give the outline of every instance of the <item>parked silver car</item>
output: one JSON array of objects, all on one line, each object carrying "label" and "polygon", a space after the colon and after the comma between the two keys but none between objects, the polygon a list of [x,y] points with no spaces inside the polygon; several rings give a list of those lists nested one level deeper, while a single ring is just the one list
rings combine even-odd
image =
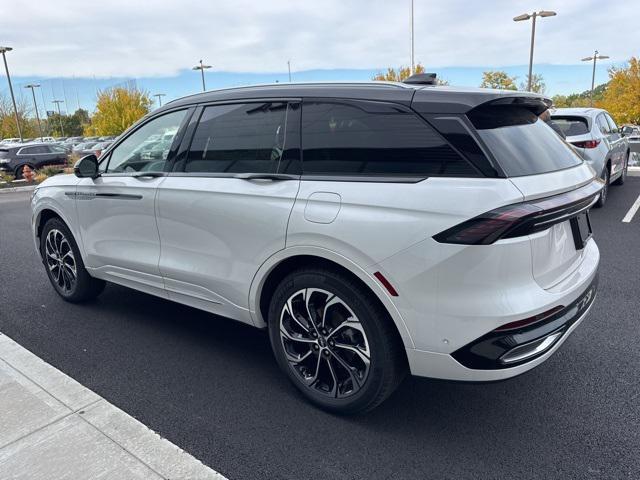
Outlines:
[{"label": "parked silver car", "polygon": [[566,136],[566,140],[573,145],[581,156],[589,163],[605,182],[600,198],[596,206],[602,207],[606,201],[609,184],[622,185],[626,178],[630,152],[628,139],[623,136],[618,127],[607,111],[595,108],[559,108],[552,111],[551,118],[560,128]]}]

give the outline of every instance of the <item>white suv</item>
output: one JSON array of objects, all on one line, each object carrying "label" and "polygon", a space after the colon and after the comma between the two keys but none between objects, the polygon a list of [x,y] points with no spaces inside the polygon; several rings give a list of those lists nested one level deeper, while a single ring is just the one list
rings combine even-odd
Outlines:
[{"label": "white suv", "polygon": [[308,399],[327,410],[346,413],[372,409],[390,395],[407,371],[419,376],[470,381],[492,381],[516,376],[545,361],[583,320],[595,297],[599,251],[591,235],[588,212],[603,186],[594,173],[537,115],[548,107],[545,98],[530,93],[436,87],[420,76],[405,83],[271,85],[209,92],[176,100],[151,113],[121,136],[99,159],[88,155],[76,164],[76,174],[54,176],[37,187],[32,202],[34,239],[54,289],[66,300],[77,303],[99,295],[107,280],[268,330],[275,357],[285,374]]}]

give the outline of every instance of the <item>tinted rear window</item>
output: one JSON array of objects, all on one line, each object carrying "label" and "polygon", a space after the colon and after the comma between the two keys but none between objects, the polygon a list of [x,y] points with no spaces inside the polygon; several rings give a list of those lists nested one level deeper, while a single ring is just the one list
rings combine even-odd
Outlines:
[{"label": "tinted rear window", "polygon": [[582,160],[551,128],[530,111],[524,108],[494,106],[496,107],[481,107],[470,112],[468,116],[478,131],[481,138],[501,165],[507,176],[521,176],[547,173],[572,167],[580,164]]},{"label": "tinted rear window", "polygon": [[568,116],[553,116],[552,119],[558,126],[566,136],[572,136],[583,135],[589,133],[589,128],[588,124],[587,119],[582,117]]},{"label": "tinted rear window", "polygon": [[337,102],[304,102],[302,112],[303,170],[305,174],[339,176],[396,176],[423,177],[433,175],[462,176],[479,176],[474,168],[463,158],[432,128],[414,114],[387,104],[362,101]]}]

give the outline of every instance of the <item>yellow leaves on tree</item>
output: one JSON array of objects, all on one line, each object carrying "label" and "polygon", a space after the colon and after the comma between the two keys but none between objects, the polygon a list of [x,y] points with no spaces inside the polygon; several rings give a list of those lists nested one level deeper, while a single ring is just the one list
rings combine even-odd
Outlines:
[{"label": "yellow leaves on tree", "polygon": [[482,73],[482,82],[479,86],[482,88],[501,89],[508,90],[518,90],[515,82],[516,77],[510,77],[506,72],[502,71],[486,71]]},{"label": "yellow leaves on tree", "polygon": [[610,81],[604,93],[601,101],[596,102],[596,106],[608,110],[618,123],[629,123],[640,124],[640,59],[636,57],[631,57],[626,68],[610,68],[609,73]]},{"label": "yellow leaves on tree", "polygon": [[[411,75],[410,71],[410,67],[406,67],[400,66],[397,70],[393,68],[388,68],[386,73],[380,73],[376,74],[373,78],[374,81],[391,81],[400,82],[406,79]],[[421,73],[425,73],[425,67],[419,63],[415,67],[414,73],[418,74]]]},{"label": "yellow leaves on tree", "polygon": [[92,119],[91,125],[87,128],[85,133],[90,134],[103,136],[110,135],[119,135],[130,126],[149,112],[152,102],[147,92],[132,88],[117,87],[98,92],[96,111]]}]

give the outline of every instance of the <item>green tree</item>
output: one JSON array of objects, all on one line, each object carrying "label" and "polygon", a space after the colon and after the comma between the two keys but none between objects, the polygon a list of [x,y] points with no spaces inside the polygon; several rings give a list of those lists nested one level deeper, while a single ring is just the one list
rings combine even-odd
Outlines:
[{"label": "green tree", "polygon": [[[543,76],[539,74],[532,74],[531,91],[536,93],[543,94],[546,92],[546,85]],[[520,83],[520,90],[527,91],[528,87],[528,81],[529,75],[526,75],[524,81]]]},{"label": "green tree", "polygon": [[[64,115],[60,116],[57,112],[48,117],[48,128],[50,135],[58,137],[59,136],[67,136],[79,136],[83,135],[84,129],[89,122],[89,116],[87,111],[83,109],[79,109],[71,115]],[[62,131],[60,126],[62,122]]]},{"label": "green tree", "polygon": [[506,72],[502,71],[485,71],[482,75],[482,82],[480,85],[481,88],[504,89],[505,90],[518,90],[515,82],[516,78],[509,76]]},{"label": "green tree", "polygon": [[[574,93],[567,95],[556,95],[552,97],[553,103],[555,107],[562,108],[566,107],[570,108],[577,107],[590,107],[590,90],[587,90],[580,93]],[[608,82],[595,87],[593,96],[594,100],[594,105],[601,101],[608,84]]]},{"label": "green tree", "polygon": [[152,102],[147,92],[134,88],[118,87],[98,92],[96,111],[93,117],[90,125],[86,125],[84,129],[85,134],[90,135],[119,135],[130,126],[149,112]]},{"label": "green tree", "polygon": [[[0,138],[5,138],[18,137],[18,130],[16,124],[14,111],[12,102],[8,96],[0,94]],[[35,117],[31,118],[31,111],[27,101],[21,101],[17,99],[17,111],[23,138],[29,138],[36,137],[39,133]]]}]

